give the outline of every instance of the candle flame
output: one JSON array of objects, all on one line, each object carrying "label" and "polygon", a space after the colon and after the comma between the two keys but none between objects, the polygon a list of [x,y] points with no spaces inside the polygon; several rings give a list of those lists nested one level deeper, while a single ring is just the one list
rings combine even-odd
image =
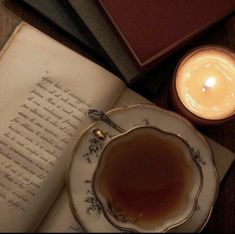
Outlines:
[{"label": "candle flame", "polygon": [[205,82],[203,87],[202,90],[204,92],[205,92],[211,88],[215,86],[216,82],[216,78],[214,76],[210,76]]}]

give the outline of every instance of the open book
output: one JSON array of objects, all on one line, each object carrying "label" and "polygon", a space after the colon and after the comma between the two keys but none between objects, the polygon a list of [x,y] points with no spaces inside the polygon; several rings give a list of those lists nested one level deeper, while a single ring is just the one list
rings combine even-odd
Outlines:
[{"label": "open book", "polygon": [[[122,81],[106,70],[69,49],[30,26],[22,22],[17,28],[1,52],[0,57],[0,110],[1,114],[0,121],[0,232],[25,232],[29,231],[52,232],[76,232],[80,230],[71,213],[64,188],[65,171],[74,145],[82,132],[91,122],[87,115],[87,110],[92,107],[106,111],[115,107],[148,101],[127,88]],[[214,150],[221,180],[233,160],[233,154],[211,140],[211,145]]]}]

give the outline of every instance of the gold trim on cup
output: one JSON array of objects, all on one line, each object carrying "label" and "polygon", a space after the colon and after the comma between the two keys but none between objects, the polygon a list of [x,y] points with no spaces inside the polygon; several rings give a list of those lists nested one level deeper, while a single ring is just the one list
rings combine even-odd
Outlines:
[{"label": "gold trim on cup", "polygon": [[194,213],[196,210],[198,202],[198,199],[203,186],[203,177],[202,170],[201,166],[198,161],[194,156],[194,154],[190,151],[191,147],[189,143],[187,142],[181,137],[173,133],[167,132],[162,130],[157,127],[153,126],[143,126],[145,125],[141,126],[134,127],[130,129],[125,132],[114,137],[106,144],[105,145],[100,153],[100,158],[95,170],[94,171],[92,179],[92,190],[94,195],[96,199],[99,203],[103,211],[103,213],[107,221],[112,225],[118,229],[122,231],[133,232],[140,232],[136,229],[129,228],[125,228],[116,224],[109,216],[108,212],[106,210],[106,205],[104,205],[100,198],[100,197],[96,191],[96,187],[94,183],[96,177],[99,169],[101,166],[103,159],[104,161],[103,155],[108,145],[113,142],[116,141],[122,137],[130,134],[134,131],[138,129],[146,128],[150,128],[156,130],[165,135],[173,136],[174,137],[180,140],[180,142],[184,144],[186,147],[190,156],[192,160],[192,163],[195,164],[197,169],[199,173],[199,178],[200,182],[197,190],[194,195],[193,201],[193,205],[191,209],[189,214],[184,218],[178,222],[176,222],[170,221],[174,223],[171,225],[165,225],[166,227],[162,229],[156,230],[154,231],[161,232],[166,232],[173,228],[174,228],[184,223],[190,218],[191,218]]}]

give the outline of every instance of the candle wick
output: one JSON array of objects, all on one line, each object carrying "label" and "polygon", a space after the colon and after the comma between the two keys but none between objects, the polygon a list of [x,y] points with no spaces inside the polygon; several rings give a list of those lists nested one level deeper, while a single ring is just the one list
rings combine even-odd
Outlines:
[{"label": "candle wick", "polygon": [[209,86],[205,85],[204,85],[202,89],[203,92],[205,92],[209,90],[211,88]]}]

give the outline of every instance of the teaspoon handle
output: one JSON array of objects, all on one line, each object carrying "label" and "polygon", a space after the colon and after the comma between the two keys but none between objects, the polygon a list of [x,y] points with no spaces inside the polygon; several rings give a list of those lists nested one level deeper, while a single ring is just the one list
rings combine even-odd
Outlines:
[{"label": "teaspoon handle", "polygon": [[116,124],[102,111],[94,109],[90,109],[88,112],[88,114],[91,119],[96,121],[99,120],[104,122],[113,128],[117,131],[121,133],[127,132],[125,130]]}]

